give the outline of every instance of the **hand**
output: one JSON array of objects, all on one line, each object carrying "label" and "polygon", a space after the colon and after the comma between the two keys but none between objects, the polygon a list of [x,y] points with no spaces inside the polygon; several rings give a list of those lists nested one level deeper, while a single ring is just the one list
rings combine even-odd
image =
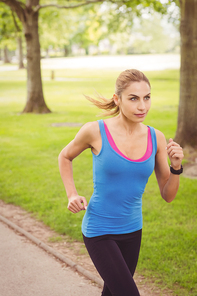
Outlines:
[{"label": "hand", "polygon": [[171,139],[170,137],[169,142],[166,148],[169,158],[171,162],[171,166],[176,170],[180,169],[181,167],[181,163],[184,156],[183,151],[181,146],[180,148],[180,145],[175,142],[174,142],[172,138]]},{"label": "hand", "polygon": [[76,213],[77,213],[82,210],[86,210],[87,208],[87,202],[85,198],[85,197],[77,195],[75,195],[69,198],[69,200],[68,207],[67,207],[71,212]]}]

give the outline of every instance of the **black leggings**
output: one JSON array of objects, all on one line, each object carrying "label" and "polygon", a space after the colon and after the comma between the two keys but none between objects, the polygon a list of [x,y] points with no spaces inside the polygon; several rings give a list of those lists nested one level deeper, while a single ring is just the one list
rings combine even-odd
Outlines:
[{"label": "black leggings", "polygon": [[141,242],[141,238],[142,230],[140,230],[135,232],[127,234],[115,235],[104,235],[96,237],[90,238],[83,236],[85,245],[92,260],[101,277],[102,277],[104,281],[104,285],[102,293],[102,296],[140,296],[139,292],[133,279],[133,277],[136,267],[138,259]]}]

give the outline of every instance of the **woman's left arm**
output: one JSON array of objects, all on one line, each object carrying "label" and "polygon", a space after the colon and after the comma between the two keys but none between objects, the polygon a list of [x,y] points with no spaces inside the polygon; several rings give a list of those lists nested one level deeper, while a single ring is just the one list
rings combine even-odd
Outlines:
[{"label": "woman's left arm", "polygon": [[170,172],[170,170],[167,159],[167,154],[169,158],[171,163],[171,167],[175,170],[177,170],[181,169],[181,163],[184,156],[183,153],[182,149],[179,144],[178,144],[171,139],[170,139],[168,144],[166,146],[166,141],[164,135],[160,131],[156,130],[157,140],[157,152],[155,162],[155,172],[162,198],[167,202],[169,202],[173,201],[177,193],[179,186],[179,175],[174,174]]}]

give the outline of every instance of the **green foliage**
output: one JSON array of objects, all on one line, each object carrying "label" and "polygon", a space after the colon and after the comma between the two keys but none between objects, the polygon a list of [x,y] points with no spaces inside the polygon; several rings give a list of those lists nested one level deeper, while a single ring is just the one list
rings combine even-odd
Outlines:
[{"label": "green foliage", "polygon": [[[167,23],[165,27],[161,23],[161,18],[159,14],[152,13],[150,17],[150,15],[145,18],[137,19],[132,29],[133,36],[133,40],[130,45],[129,53],[162,53],[174,51],[179,51],[179,35],[174,26]],[[167,31],[167,25],[170,26]],[[174,28],[174,33],[173,31]]]},{"label": "green foliage", "polygon": [[[102,70],[96,71],[80,69],[58,70],[54,73],[57,80],[49,81],[50,71],[42,70],[44,85],[44,90],[48,105],[55,112],[45,115],[25,114],[20,116],[18,112],[22,109],[26,98],[25,83],[26,77],[25,70],[16,71],[0,72],[1,87],[0,92],[0,123],[1,127],[0,134],[1,139],[0,146],[0,162],[2,174],[0,174],[0,198],[9,203],[19,205],[33,214],[60,234],[66,234],[75,239],[81,240],[81,222],[84,212],[74,215],[67,210],[67,200],[64,188],[59,174],[57,159],[59,152],[73,138],[80,127],[54,127],[54,123],[76,122],[83,124],[88,121],[100,119],[95,116],[101,112],[84,99],[83,94],[93,95],[95,89],[109,99],[114,90],[114,83],[119,72]],[[175,200],[169,204],[162,200],[154,174],[148,183],[143,199],[143,214],[144,220],[142,246],[138,266],[138,272],[154,280],[162,288],[168,287],[174,291],[173,295],[186,296],[193,296],[197,295],[196,261],[197,245],[196,212],[197,204],[196,194],[197,190],[197,182],[181,176],[180,189]],[[146,72],[152,85],[152,108],[147,118],[146,123],[162,131],[168,139],[175,134],[177,117],[179,82],[179,72],[175,70],[166,71]],[[90,151],[86,151],[73,161],[75,182],[78,192],[89,200],[93,191],[92,176],[92,159]]]},{"label": "green foliage", "polygon": [[125,1],[125,6],[137,9],[139,14],[141,14],[141,9],[144,8],[154,9],[154,10],[163,14],[167,13],[167,9],[165,5],[160,2],[162,1],[156,0],[138,0],[132,1],[134,0],[127,0],[129,1]]},{"label": "green foliage", "polygon": [[44,9],[40,11],[39,26],[41,44],[42,48],[46,49],[50,46],[53,46],[55,48],[66,48],[70,49],[73,44],[78,44],[82,48],[87,48],[91,44],[95,44],[97,45],[101,38],[102,34],[102,30],[99,23],[97,14],[94,7],[88,7],[90,6],[76,9],[62,9],[52,8]]},{"label": "green foliage", "polygon": [[[159,23],[157,29],[155,25],[150,26],[144,20],[143,29],[144,33],[149,28],[148,34],[154,41],[150,42],[146,39],[144,43],[143,40],[137,39],[133,45],[129,45],[132,32],[133,22],[136,17],[143,17],[144,12],[151,14],[155,11],[161,14],[168,14],[169,16],[173,13],[169,12],[170,5],[174,1],[168,1],[165,5],[157,0],[139,0],[129,1],[103,1],[103,3],[91,4],[72,9],[59,8],[55,7],[46,7],[39,10],[39,28],[41,48],[47,53],[49,48],[53,48],[55,51],[60,50],[66,55],[70,53],[71,49],[74,44],[84,49],[88,55],[88,47],[91,45],[98,46],[99,42],[107,38],[112,46],[115,45],[118,53],[127,53],[129,47],[129,53],[148,52],[152,52],[150,47],[154,47],[155,52],[162,52],[172,40],[161,31],[161,27]],[[8,33],[17,31],[13,29],[13,22],[10,18],[11,13],[8,6],[1,4],[4,11],[4,16],[0,22],[0,38],[3,38],[5,45],[9,44],[11,47],[10,38],[5,37]],[[83,4],[76,1],[64,1],[64,3],[60,0],[52,1],[40,0],[40,5],[50,4],[59,5],[66,5],[70,7],[77,4]],[[17,27],[21,29],[21,25],[16,16],[15,20]],[[1,24],[3,24],[3,28],[1,31]],[[21,3],[25,4],[26,0]],[[142,48],[141,52],[138,48]],[[158,31],[162,33],[160,35]],[[6,35],[5,31],[6,26]]]},{"label": "green foliage", "polygon": [[[17,30],[18,29],[21,30],[21,28],[19,23],[18,20],[15,26],[14,20],[14,16],[12,12],[8,6],[2,3],[0,3],[0,47],[2,48],[6,46],[11,50],[17,49],[16,48],[16,42]],[[17,24],[17,28],[16,27]]]},{"label": "green foliage", "polygon": [[[111,3],[110,1],[103,4],[89,5],[75,9],[63,9],[51,8],[40,10],[40,22],[41,44],[46,50],[49,46],[65,48],[69,52],[73,44],[77,44],[81,48],[85,49],[88,54],[88,46],[93,45],[98,46],[99,42],[106,38],[118,53],[149,53],[154,51],[158,53],[171,51],[175,49],[179,42],[178,38],[170,37],[169,32],[165,33],[164,27],[161,24],[161,13],[167,13],[167,8],[162,10],[163,5],[157,1],[153,1],[150,3],[146,1],[130,1],[123,5],[121,2]],[[159,11],[160,14],[154,14],[154,10]],[[140,25],[136,26],[136,19]],[[149,15],[148,20],[144,15]],[[138,33],[138,38],[135,37]]]}]

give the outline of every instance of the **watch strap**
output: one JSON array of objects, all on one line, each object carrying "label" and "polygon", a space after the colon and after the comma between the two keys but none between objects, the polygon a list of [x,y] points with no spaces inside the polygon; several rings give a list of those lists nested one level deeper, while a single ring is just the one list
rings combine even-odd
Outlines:
[{"label": "watch strap", "polygon": [[179,170],[175,170],[170,164],[170,170],[172,174],[179,175],[182,173],[183,173],[183,167],[181,164],[181,168]]}]

